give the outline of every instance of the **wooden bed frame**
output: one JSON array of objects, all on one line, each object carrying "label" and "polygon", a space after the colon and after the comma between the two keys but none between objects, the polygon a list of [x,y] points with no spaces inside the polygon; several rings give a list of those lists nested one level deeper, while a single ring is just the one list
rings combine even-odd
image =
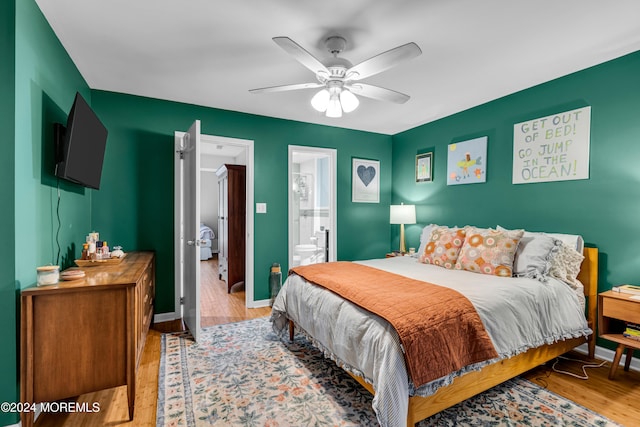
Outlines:
[{"label": "wooden bed frame", "polygon": [[[443,410],[491,388],[503,382],[557,357],[588,341],[588,355],[593,359],[595,352],[595,336],[591,334],[589,338],[575,338],[531,349],[518,355],[487,366],[479,371],[473,371],[456,378],[451,385],[441,388],[433,395],[426,397],[410,396],[407,418],[407,426],[412,427],[418,422]],[[598,248],[584,248],[584,258],[578,278],[584,286],[584,293],[586,298],[587,320],[590,328],[595,331],[598,278]],[[375,395],[373,387],[362,378],[351,373],[349,374],[370,392]],[[293,340],[293,322],[289,321],[290,336]]]}]

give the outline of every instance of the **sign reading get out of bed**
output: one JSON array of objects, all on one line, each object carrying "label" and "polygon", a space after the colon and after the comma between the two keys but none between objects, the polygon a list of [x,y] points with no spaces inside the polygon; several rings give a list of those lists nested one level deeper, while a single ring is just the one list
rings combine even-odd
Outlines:
[{"label": "sign reading get out of bed", "polygon": [[514,125],[514,147],[512,184],[589,179],[590,125],[590,115],[591,107],[589,106],[520,123]]}]

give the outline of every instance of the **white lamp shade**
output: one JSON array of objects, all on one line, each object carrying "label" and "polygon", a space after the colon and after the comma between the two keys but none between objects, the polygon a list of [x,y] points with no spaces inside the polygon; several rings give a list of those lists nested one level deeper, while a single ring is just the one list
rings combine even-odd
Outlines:
[{"label": "white lamp shade", "polygon": [[359,101],[357,97],[353,93],[344,88],[340,94],[340,101],[342,105],[342,108],[345,113],[349,113],[355,110],[359,105]]},{"label": "white lamp shade", "polygon": [[334,118],[338,118],[342,116],[342,109],[338,95],[332,95],[330,99],[329,100],[328,105],[326,111],[326,116],[329,117]]},{"label": "white lamp shade", "polygon": [[311,104],[313,108],[320,112],[326,112],[329,102],[330,95],[328,89],[321,89],[311,100]]},{"label": "white lamp shade", "polygon": [[416,214],[415,205],[390,205],[390,224],[416,224]]}]

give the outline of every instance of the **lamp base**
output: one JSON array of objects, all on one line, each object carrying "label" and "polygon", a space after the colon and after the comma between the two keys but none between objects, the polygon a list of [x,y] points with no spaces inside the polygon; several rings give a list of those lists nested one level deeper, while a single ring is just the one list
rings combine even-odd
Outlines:
[{"label": "lamp base", "polygon": [[400,224],[400,250],[399,248],[400,253],[404,254],[406,253],[405,238],[404,224]]}]

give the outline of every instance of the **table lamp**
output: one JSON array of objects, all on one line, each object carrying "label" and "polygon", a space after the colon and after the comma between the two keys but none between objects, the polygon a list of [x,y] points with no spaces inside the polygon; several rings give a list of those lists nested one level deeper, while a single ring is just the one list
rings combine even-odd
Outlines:
[{"label": "table lamp", "polygon": [[416,224],[416,214],[415,205],[406,205],[402,204],[400,205],[390,205],[390,224],[400,224],[400,252],[404,254],[406,251],[405,243],[404,224]]}]

